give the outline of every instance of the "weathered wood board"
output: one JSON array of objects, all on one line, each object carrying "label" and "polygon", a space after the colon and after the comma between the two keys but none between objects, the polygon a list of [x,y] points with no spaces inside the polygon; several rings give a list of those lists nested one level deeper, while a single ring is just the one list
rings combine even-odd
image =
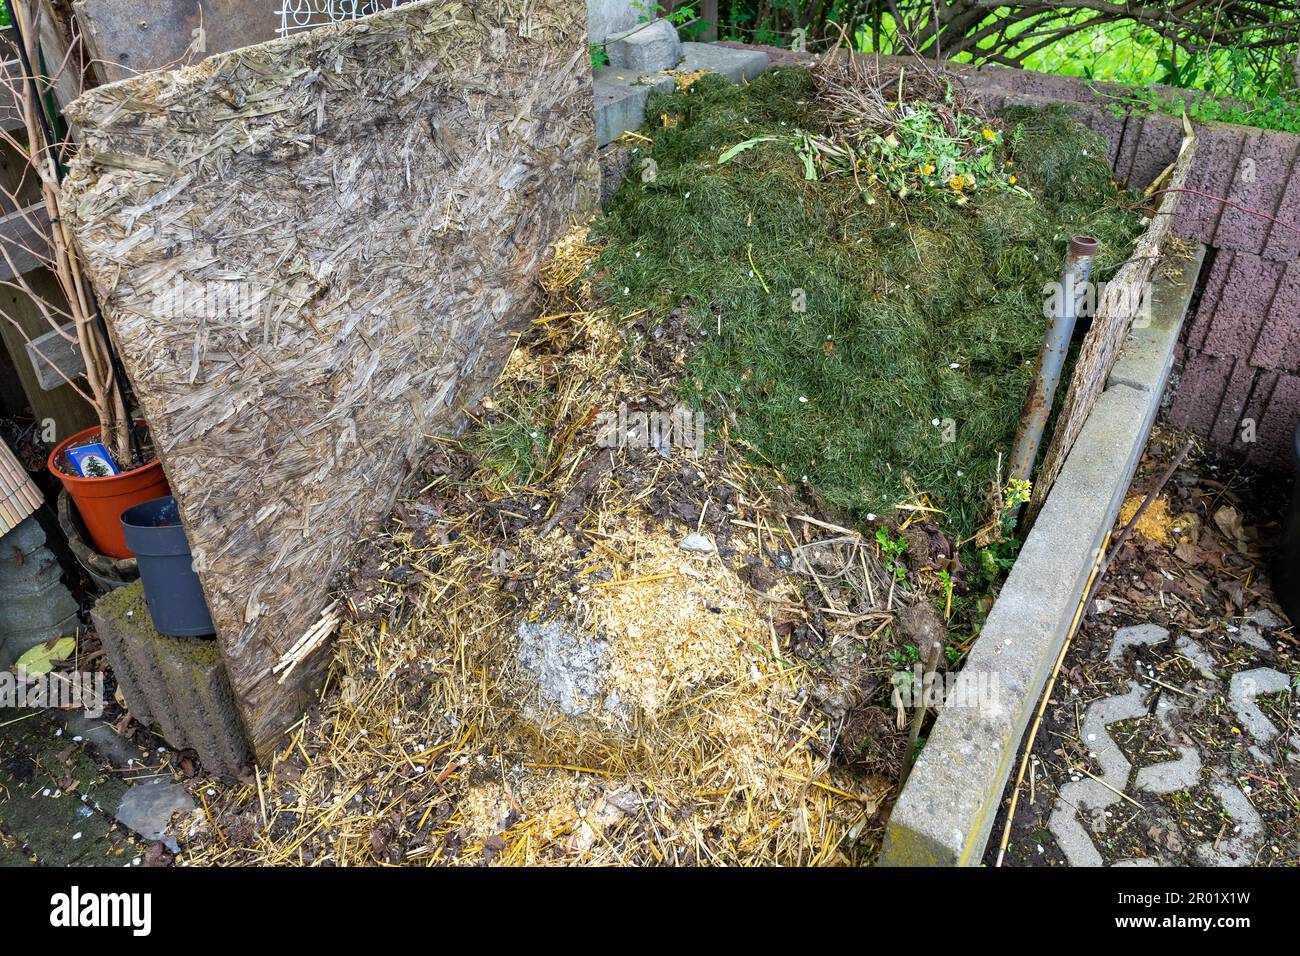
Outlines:
[{"label": "weathered wood board", "polygon": [[100,82],[114,82],[151,70],[192,65],[208,56],[276,39],[282,26],[292,32],[331,23],[333,19],[352,19],[396,6],[406,0],[357,0],[350,4],[327,0],[74,0],[74,7],[94,72]]},{"label": "weathered wood board", "polygon": [[536,270],[556,238],[595,205],[597,185],[592,87],[583,0],[512,0],[476,5],[429,0],[367,18],[212,57],[189,69],[157,72],[91,91],[71,107],[86,142],[65,184],[65,207],[182,511],[238,702],[259,757],[265,759],[305,706],[330,657],[318,652],[282,686],[271,669],[321,615],[333,579],[359,540],[383,519],[431,433],[450,432],[497,375],[516,333],[533,316]]}]

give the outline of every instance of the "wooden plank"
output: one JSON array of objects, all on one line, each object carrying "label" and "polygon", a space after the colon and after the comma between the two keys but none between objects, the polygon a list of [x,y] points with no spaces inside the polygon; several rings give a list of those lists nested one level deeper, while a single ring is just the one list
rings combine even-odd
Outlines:
[{"label": "wooden plank", "polygon": [[[26,350],[42,389],[51,390],[84,376],[86,371],[84,357],[76,340],[76,324],[70,321],[59,330],[53,330],[27,343]],[[66,336],[73,336],[71,342]]]},{"label": "wooden plank", "polygon": [[[44,432],[43,423],[51,422],[54,441],[60,441],[75,432],[94,425],[97,419],[93,409],[67,384],[52,390],[43,389],[27,356],[26,345],[28,338],[44,334],[51,329],[34,302],[25,294],[9,286],[0,288],[0,338],[13,360],[13,365],[32,415]],[[25,279],[41,297],[66,309],[56,278],[46,270],[27,273]],[[9,319],[16,321],[22,330],[16,329]]]},{"label": "wooden plank", "polygon": [[49,219],[43,201],[12,213],[0,218],[0,247],[3,251],[0,255],[0,281],[8,281],[19,275],[44,267],[49,255]]},{"label": "wooden plank", "polygon": [[211,55],[274,39],[280,23],[281,0],[77,0],[72,4],[83,29],[83,38],[92,59],[93,70],[102,83],[129,78],[143,72],[189,64]]}]

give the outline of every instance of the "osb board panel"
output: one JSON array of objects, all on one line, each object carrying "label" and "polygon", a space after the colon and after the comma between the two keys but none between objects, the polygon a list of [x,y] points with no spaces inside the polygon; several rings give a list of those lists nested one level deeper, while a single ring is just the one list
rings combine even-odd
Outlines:
[{"label": "osb board panel", "polygon": [[463,409],[493,382],[517,332],[532,315],[536,270],[552,241],[595,203],[597,185],[591,79],[582,0],[530,0],[526,8],[512,0],[476,6],[432,0],[221,55],[180,71],[154,73],[90,92],[72,107],[86,139],[65,186],[68,214],[180,505],[235,691],[258,755],[265,758],[302,709],[329,656],[317,653],[281,686],[271,669],[323,611],[332,579],[360,540],[390,510],[399,486],[425,446],[424,435],[455,430]]}]

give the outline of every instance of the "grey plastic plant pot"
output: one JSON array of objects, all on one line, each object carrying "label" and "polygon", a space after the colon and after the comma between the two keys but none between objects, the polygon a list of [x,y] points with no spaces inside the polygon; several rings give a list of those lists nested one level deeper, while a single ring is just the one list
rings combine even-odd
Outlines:
[{"label": "grey plastic plant pot", "polygon": [[214,629],[199,580],[193,569],[191,554],[174,496],[167,496],[142,503],[124,511],[121,516],[127,547],[135,554],[149,610],[155,629],[161,634],[172,636],[196,636],[213,635]]},{"label": "grey plastic plant pot", "polygon": [[1293,623],[1300,622],[1300,426],[1298,424],[1294,439],[1296,486],[1293,495],[1290,513],[1285,525],[1280,551],[1274,568],[1273,579],[1275,593],[1280,604]]}]

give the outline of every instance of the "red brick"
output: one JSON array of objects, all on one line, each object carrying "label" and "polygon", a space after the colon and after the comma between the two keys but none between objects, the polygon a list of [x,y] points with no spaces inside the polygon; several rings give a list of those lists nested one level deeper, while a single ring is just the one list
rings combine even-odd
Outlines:
[{"label": "red brick", "polygon": [[1251,363],[1259,367],[1293,373],[1300,372],[1300,259],[1291,262],[1286,269],[1266,319],[1257,338],[1251,358]]},{"label": "red brick", "polygon": [[1219,356],[1244,357],[1251,354],[1285,270],[1282,264],[1247,253],[1236,253],[1226,282],[1215,308],[1208,333],[1202,346],[1205,352]]},{"label": "red brick", "polygon": [[1229,250],[1221,253],[1211,251],[1213,257],[1196,311],[1188,327],[1187,342],[1189,348],[1198,352],[1202,349],[1210,328],[1211,322],[1231,269],[1233,255]]},{"label": "red brick", "polygon": [[1295,430],[1300,417],[1300,377],[1285,375],[1278,378],[1258,427],[1257,441],[1248,454],[1248,462],[1258,466],[1290,470],[1293,465],[1293,443]]},{"label": "red brick", "polygon": [[1167,416],[1170,426],[1207,438],[1215,421],[1233,364],[1231,359],[1198,353],[1190,353],[1179,380],[1175,398]]},{"label": "red brick", "polygon": [[1224,208],[1213,242],[1217,247],[1256,253],[1262,253],[1270,233],[1271,219],[1276,212],[1293,169],[1300,137],[1281,133],[1259,131],[1248,135],[1227,198],[1237,204],[1260,214],[1255,215],[1230,206]]}]

